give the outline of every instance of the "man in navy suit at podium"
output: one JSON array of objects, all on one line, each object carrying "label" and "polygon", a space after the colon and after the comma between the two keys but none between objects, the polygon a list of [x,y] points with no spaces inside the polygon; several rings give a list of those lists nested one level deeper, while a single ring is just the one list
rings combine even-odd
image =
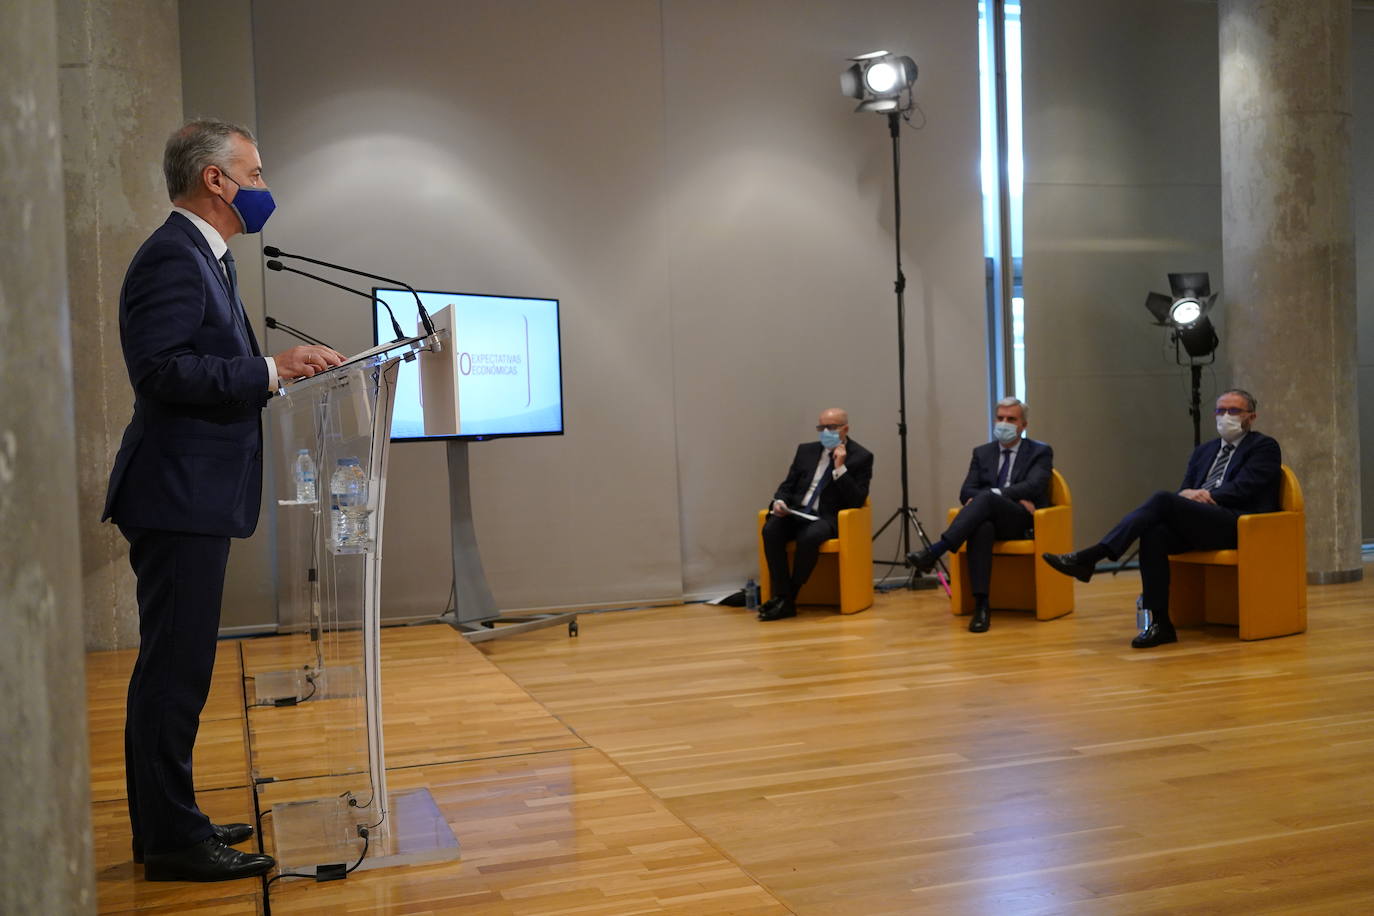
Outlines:
[{"label": "man in navy suit at podium", "polygon": [[985,632],[990,626],[989,596],[994,541],[1030,538],[1035,509],[1048,506],[1054,453],[1049,445],[1023,436],[1027,423],[1027,405],[1013,396],[998,401],[994,416],[994,441],[975,447],[960,494],[961,508],[947,530],[931,546],[908,554],[907,563],[923,573],[932,570],[940,556],[967,543],[968,567],[974,610],[968,628],[970,632]]},{"label": "man in navy suit at podium", "polygon": [[308,376],[343,362],[340,354],[326,347],[299,346],[273,356],[263,356],[238,295],[236,269],[226,241],[240,232],[258,232],[274,208],[253,135],[246,129],[217,120],[192,121],[171,136],[164,152],[164,175],[174,211],[135,253],[121,290],[119,320],[123,352],[134,395],[134,410],[112,468],[103,519],[113,519],[129,543],[140,614],[140,650],[129,685],[125,735],[126,777],[135,862],[144,862],[147,880],[218,881],[261,874],[275,865],[271,857],[232,850],[254,832],[249,824],[213,825],[196,805],[191,756],[213,669],[230,537],[249,537],[257,525],[262,475],[261,411],[280,380]]},{"label": "man in navy suit at podium", "polygon": [[1120,558],[1138,537],[1143,607],[1150,612],[1150,623],[1131,641],[1134,648],[1148,648],[1178,640],[1168,612],[1169,582],[1169,555],[1194,550],[1234,549],[1237,545],[1237,518],[1243,514],[1274,512],[1280,509],[1281,451],[1277,440],[1251,429],[1256,416],[1256,399],[1247,391],[1232,388],[1217,398],[1215,412],[1219,438],[1196,447],[1190,457],[1180,491],[1159,491],[1125,517],[1099,543],[1071,554],[1044,554],[1045,561],[1057,571],[1089,582],[1098,560]]},{"label": "man in navy suit at podium", "polygon": [[[838,515],[841,510],[862,507],[867,499],[873,466],[873,453],[849,437],[848,411],[832,407],[821,412],[816,428],[819,440],[799,444],[785,480],[777,488],[761,535],[774,596],[759,610],[758,618],[767,622],[796,616],[795,598],[815,568],[822,543],[838,536]],[[788,567],[787,543],[796,541],[791,571]]]}]

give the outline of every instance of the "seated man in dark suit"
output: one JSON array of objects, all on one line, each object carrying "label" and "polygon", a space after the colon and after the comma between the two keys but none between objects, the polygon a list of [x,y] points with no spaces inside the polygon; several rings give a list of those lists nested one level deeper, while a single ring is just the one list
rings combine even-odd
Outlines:
[{"label": "seated man in dark suit", "polygon": [[908,563],[923,573],[932,570],[940,556],[966,543],[974,610],[968,629],[976,633],[988,630],[990,623],[989,591],[994,540],[1024,539],[1031,536],[1034,510],[1048,505],[1053,458],[1051,446],[1022,436],[1027,424],[1027,405],[1013,397],[1004,398],[996,404],[994,433],[996,440],[976,447],[959,497],[963,505],[948,529],[930,547],[908,554]]},{"label": "seated man in dark suit", "polygon": [[[822,543],[838,535],[838,514],[841,510],[862,507],[867,500],[874,455],[848,436],[849,428],[846,410],[831,407],[821,413],[816,427],[820,440],[799,444],[786,478],[778,487],[762,535],[774,596],[759,609],[759,620],[769,621],[796,616],[795,598],[815,567]],[[796,540],[793,568],[788,570],[787,543]],[[810,520],[793,513],[793,509],[817,518]]]},{"label": "seated man in dark suit", "polygon": [[1131,643],[1137,649],[1178,641],[1168,611],[1169,583],[1169,555],[1194,550],[1234,549],[1237,545],[1237,517],[1242,514],[1272,512],[1280,509],[1281,451],[1277,440],[1250,429],[1256,417],[1256,399],[1243,389],[1229,389],[1217,399],[1215,413],[1219,438],[1203,444],[1192,451],[1180,492],[1159,491],[1125,517],[1099,543],[1071,554],[1044,554],[1045,561],[1057,570],[1087,583],[1098,560],[1120,558],[1138,537],[1140,544],[1139,558],[1142,582],[1142,607],[1150,612],[1149,622]]}]

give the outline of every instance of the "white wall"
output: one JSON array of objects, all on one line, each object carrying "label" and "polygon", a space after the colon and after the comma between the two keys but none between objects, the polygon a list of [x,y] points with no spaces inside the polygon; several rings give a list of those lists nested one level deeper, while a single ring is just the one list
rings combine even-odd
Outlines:
[{"label": "white wall", "polygon": [[[881,519],[898,504],[896,359],[889,142],[883,119],[852,114],[836,79],[847,55],[880,46],[914,55],[922,68],[917,92],[928,126],[902,132],[913,501],[936,532],[962,476],[967,449],[986,435],[975,6],[967,2],[642,2],[323,2],[254,4],[258,124],[266,170],[279,205],[263,241],[405,278],[417,287],[558,297],[562,306],[567,436],[481,443],[472,447],[476,518],[495,599],[504,608],[608,603],[720,591],[740,584],[755,567],[752,516],[781,478],[796,442],[811,437],[816,410],[835,404],[851,409],[854,436],[876,452],[875,513]],[[390,614],[437,613],[448,590],[443,446],[406,444],[393,449],[384,601]],[[351,351],[369,342],[368,309],[289,275],[267,277],[267,311]]]}]

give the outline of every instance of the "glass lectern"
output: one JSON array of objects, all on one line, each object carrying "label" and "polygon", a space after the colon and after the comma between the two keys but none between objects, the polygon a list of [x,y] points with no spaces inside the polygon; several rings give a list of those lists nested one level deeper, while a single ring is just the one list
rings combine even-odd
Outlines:
[{"label": "glass lectern", "polygon": [[[290,385],[268,407],[275,477],[278,481],[276,548],[280,632],[297,634],[283,658],[285,669],[256,674],[248,692],[255,707],[300,707],[251,717],[254,775],[261,809],[270,809],[275,854],[282,872],[313,874],[318,867],[356,862],[367,849],[360,868],[458,858],[458,843],[425,789],[390,796],[387,791],[380,686],[380,581],[389,438],[395,381],[400,363],[444,344],[438,335],[394,342],[368,351],[331,370]],[[313,489],[293,474],[304,452],[314,469]]]}]

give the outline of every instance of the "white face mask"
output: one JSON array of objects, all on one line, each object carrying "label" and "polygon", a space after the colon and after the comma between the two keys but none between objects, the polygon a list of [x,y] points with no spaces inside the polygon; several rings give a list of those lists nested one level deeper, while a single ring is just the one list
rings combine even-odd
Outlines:
[{"label": "white face mask", "polygon": [[1228,443],[1235,443],[1245,432],[1240,417],[1227,414],[1222,414],[1216,418],[1216,425],[1219,436]]},{"label": "white face mask", "polygon": [[1003,446],[1010,446],[1019,436],[1019,430],[1016,424],[1006,422],[997,422],[994,426],[994,436]]}]

